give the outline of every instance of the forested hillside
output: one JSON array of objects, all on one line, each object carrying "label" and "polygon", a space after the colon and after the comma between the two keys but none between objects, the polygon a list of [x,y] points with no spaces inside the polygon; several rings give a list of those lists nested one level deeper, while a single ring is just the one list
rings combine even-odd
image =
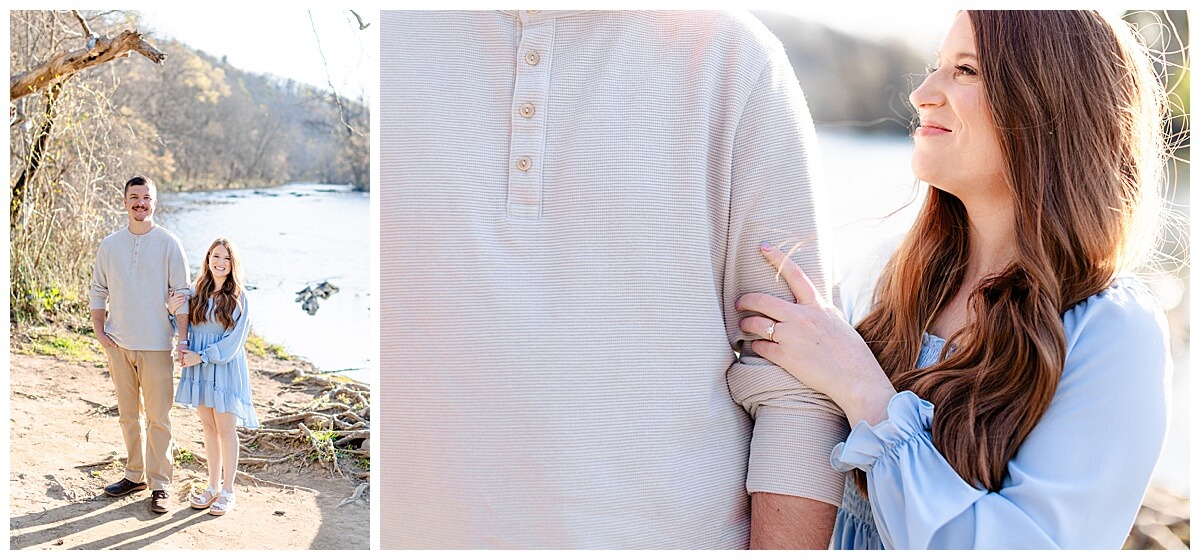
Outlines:
[{"label": "forested hillside", "polygon": [[[136,55],[88,69],[67,79],[51,103],[49,90],[25,96],[14,102],[11,163],[15,174],[26,168],[38,134],[33,134],[49,115],[59,121],[51,130],[41,172],[76,183],[98,180],[112,181],[139,172],[153,177],[162,187],[186,189],[264,186],[300,181],[349,184],[361,189],[369,188],[369,113],[361,98],[362,92],[333,92],[281,78],[244,72],[216,58],[168,38],[148,36],[144,39],[167,56],[160,65]],[[67,11],[14,11],[10,13],[11,43],[10,73],[17,76],[61,52],[84,48],[88,42],[79,22]],[[83,12],[79,12],[93,33],[104,36],[142,28],[136,12]],[[97,160],[103,172],[88,174],[88,159]],[[345,97],[352,93],[360,96],[358,100]]]},{"label": "forested hillside", "polygon": [[[166,37],[146,33],[136,11],[48,11],[10,11],[10,296],[12,320],[66,320],[86,316],[85,294],[97,243],[126,219],[121,203],[121,187],[129,177],[140,174],[151,177],[163,191],[275,186],[293,182],[348,184],[363,191],[369,188],[370,164],[368,92],[335,92],[277,77],[246,72]],[[314,66],[326,62],[314,55]],[[272,33],[268,22],[261,33]]]}]

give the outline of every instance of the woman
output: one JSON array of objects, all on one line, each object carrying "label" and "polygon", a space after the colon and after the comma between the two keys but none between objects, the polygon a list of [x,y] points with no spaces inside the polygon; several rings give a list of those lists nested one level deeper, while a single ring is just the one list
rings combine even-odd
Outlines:
[{"label": "woman", "polygon": [[743,331],[760,337],[751,348],[832,399],[846,412],[852,434],[833,451],[833,466],[850,472],[831,544],[835,548],[1119,548],[1130,529],[1165,439],[1170,374],[1169,338],[1163,312],[1143,285],[1122,273],[1146,252],[1145,225],[1153,223],[1163,149],[1161,89],[1143,49],[1123,23],[1110,23],[1095,12],[959,12],[938,54],[937,66],[909,97],[919,114],[913,162],[915,176],[930,185],[928,198],[914,225],[882,271],[867,313],[846,312],[858,331],[815,291],[803,272],[779,250],[764,244],[763,253],[787,280],[797,304],[760,294],[743,295],[737,308],[763,314],[742,320]]},{"label": "woman", "polygon": [[[208,510],[211,515],[224,515],[236,505],[233,484],[237,469],[239,445],[236,427],[258,428],[258,422],[252,402],[244,345],[249,331],[249,310],[241,275],[241,262],[234,245],[226,238],[217,238],[209,248],[188,305],[189,330],[187,348],[180,348],[180,361],[184,367],[174,401],[197,409],[202,423],[209,475],[208,487],[201,493],[190,497],[191,508]],[[182,293],[170,298],[170,310],[172,314],[186,301]]]}]

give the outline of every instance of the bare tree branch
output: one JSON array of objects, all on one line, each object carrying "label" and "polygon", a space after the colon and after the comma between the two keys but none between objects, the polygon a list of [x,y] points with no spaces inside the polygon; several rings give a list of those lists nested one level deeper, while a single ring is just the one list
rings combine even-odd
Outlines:
[{"label": "bare tree branch", "polygon": [[94,34],[84,19],[79,13],[78,11],[73,9],[70,14],[74,15],[80,25],[83,29],[84,36],[90,36],[94,35]]},{"label": "bare tree branch", "polygon": [[161,64],[167,55],[144,40],[140,32],[127,30],[120,33],[116,38],[98,37],[92,49],[81,49],[55,54],[49,60],[26,72],[13,76],[10,80],[10,100],[15,100],[49,86],[81,71],[119,58],[126,57],[132,52],[137,52],[157,64]]},{"label": "bare tree branch", "polygon": [[364,23],[362,17],[353,10],[349,10],[351,14],[353,14],[357,20],[359,25],[359,30],[364,30],[370,26],[370,23]]},{"label": "bare tree branch", "polygon": [[321,58],[329,87],[332,92],[332,97],[338,109],[339,118],[344,126],[348,135],[352,135],[358,133],[348,121],[346,117],[346,112],[336,88],[332,82],[327,60],[324,53],[312,14],[311,10],[307,11],[310,22]]}]

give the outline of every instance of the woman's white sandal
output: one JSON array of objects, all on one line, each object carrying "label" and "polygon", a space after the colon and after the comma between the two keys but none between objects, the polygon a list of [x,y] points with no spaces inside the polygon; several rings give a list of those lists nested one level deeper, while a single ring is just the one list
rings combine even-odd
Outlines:
[{"label": "woman's white sandal", "polygon": [[232,509],[235,504],[235,497],[233,491],[221,491],[216,500],[214,501],[209,509],[209,514],[217,516],[223,515]]},{"label": "woman's white sandal", "polygon": [[219,494],[216,488],[210,486],[201,493],[192,495],[189,500],[191,508],[196,509],[204,509],[208,508],[219,498]]}]

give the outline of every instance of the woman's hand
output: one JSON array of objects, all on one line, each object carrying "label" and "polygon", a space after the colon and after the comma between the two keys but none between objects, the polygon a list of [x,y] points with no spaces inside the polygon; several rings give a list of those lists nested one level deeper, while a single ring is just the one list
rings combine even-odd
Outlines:
[{"label": "woman's hand", "polygon": [[828,396],[845,411],[851,427],[862,419],[873,425],[886,417],[886,404],[896,392],[866,344],[837,308],[823,298],[800,268],[781,251],[765,243],[760,248],[770,264],[780,271],[797,300],[794,304],[766,294],[752,293],[740,296],[736,309],[757,312],[764,316],[743,319],[740,325],[743,332],[760,336],[764,339],[753,341],[751,347],[756,354],[782,367],[799,380]]},{"label": "woman's hand", "polygon": [[181,357],[180,361],[183,366],[193,366],[202,362],[200,354],[187,350],[181,350]]},{"label": "woman's hand", "polygon": [[175,361],[183,367],[183,353],[189,349],[188,341],[184,340],[177,341],[176,350],[176,354]]},{"label": "woman's hand", "polygon": [[167,302],[167,305],[170,315],[176,315],[178,310],[181,308],[186,301],[186,297],[184,294],[172,292]]}]

